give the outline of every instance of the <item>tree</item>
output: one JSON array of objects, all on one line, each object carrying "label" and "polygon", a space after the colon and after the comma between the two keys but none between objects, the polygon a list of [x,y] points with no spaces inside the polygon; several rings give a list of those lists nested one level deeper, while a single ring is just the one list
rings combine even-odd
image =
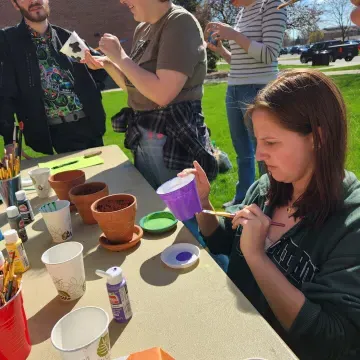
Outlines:
[{"label": "tree", "polygon": [[211,19],[217,21],[233,26],[235,24],[236,18],[239,12],[239,9],[232,5],[230,0],[207,0],[210,10],[211,15]]},{"label": "tree", "polygon": [[318,42],[323,40],[324,38],[324,33],[320,30],[316,30],[318,31],[311,32],[309,36],[309,42],[312,43]]},{"label": "tree", "polygon": [[351,24],[350,14],[353,8],[349,0],[326,0],[326,11],[328,15],[329,19],[329,23],[330,23],[338,27],[341,31],[342,41],[345,41],[348,36]]},{"label": "tree", "polygon": [[306,42],[309,38],[310,34],[319,30],[319,25],[320,19],[323,13],[323,8],[318,5],[316,1],[310,5],[301,3],[297,3],[292,6],[289,6],[287,12],[288,12],[287,21],[287,30],[296,30],[300,33],[300,38],[305,39]]}]

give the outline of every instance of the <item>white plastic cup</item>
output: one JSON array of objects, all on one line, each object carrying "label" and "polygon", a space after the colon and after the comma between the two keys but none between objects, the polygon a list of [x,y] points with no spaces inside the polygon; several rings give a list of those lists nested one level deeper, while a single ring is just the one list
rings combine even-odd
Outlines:
[{"label": "white plastic cup", "polygon": [[60,51],[71,58],[75,61],[80,62],[80,61],[85,59],[85,51],[89,49],[84,42],[74,30],[73,32],[69,38],[63,46]]},{"label": "white plastic cup", "polygon": [[55,246],[44,252],[41,258],[46,267],[48,272],[52,279],[61,300],[66,301],[73,301],[83,296],[86,290],[86,285],[84,264],[83,257],[83,244],[76,242],[67,242]]},{"label": "white plastic cup", "polygon": [[108,329],[109,323],[109,319],[108,315],[103,309],[96,307],[83,307],[69,313],[59,320],[54,327],[51,334],[51,340],[53,345],[60,353],[62,360],[111,360],[110,349],[110,341]]},{"label": "white plastic cup", "polygon": [[51,235],[55,243],[61,243],[72,239],[73,232],[72,231],[72,226],[70,212],[70,202],[66,200],[57,200],[59,201],[50,202],[40,207],[40,212]]},{"label": "white plastic cup", "polygon": [[49,197],[51,191],[51,187],[49,182],[50,172],[50,168],[38,168],[28,172],[29,175],[32,181],[36,191],[39,198],[45,198]]}]

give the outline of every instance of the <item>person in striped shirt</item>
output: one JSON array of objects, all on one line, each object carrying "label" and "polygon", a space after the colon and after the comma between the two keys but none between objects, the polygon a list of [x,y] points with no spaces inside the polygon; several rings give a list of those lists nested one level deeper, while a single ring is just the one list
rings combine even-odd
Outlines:
[{"label": "person in striped shirt", "polygon": [[[206,29],[206,39],[215,40],[216,46],[210,40],[207,47],[221,56],[230,64],[230,69],[226,99],[227,116],[233,145],[237,154],[238,176],[239,180],[236,186],[236,193],[234,198],[223,206],[227,207],[242,202],[248,189],[255,179],[255,169],[254,142],[253,137],[245,125],[244,116],[248,104],[252,103],[258,92],[268,83],[276,79],[278,72],[278,58],[286,27],[286,9],[278,10],[277,7],[281,4],[281,0],[231,0],[233,5],[240,8],[235,27],[222,23],[209,23]],[[229,40],[230,51],[223,46],[222,40]],[[260,172],[265,172],[260,163]]]}]

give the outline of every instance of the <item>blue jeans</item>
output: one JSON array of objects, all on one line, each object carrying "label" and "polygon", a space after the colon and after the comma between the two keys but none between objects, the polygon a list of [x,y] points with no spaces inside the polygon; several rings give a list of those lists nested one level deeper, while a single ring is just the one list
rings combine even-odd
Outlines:
[{"label": "blue jeans", "polygon": [[[166,141],[166,136],[161,134],[153,133],[139,126],[141,137],[135,156],[135,166],[149,183],[155,190],[165,182],[177,176],[178,173],[184,169],[174,170],[168,169],[165,165],[163,158],[163,147]],[[183,222],[184,224],[202,246],[208,250],[204,241],[200,234],[195,216],[194,218]],[[209,252],[209,253],[224,271],[227,271],[228,263],[228,257],[224,255],[214,255]]]},{"label": "blue jeans", "polygon": [[138,127],[141,134],[141,137],[135,155],[135,166],[148,182],[155,190],[165,182],[177,176],[183,169],[176,170],[168,169],[165,164],[163,158],[163,147],[167,138],[165,135],[151,132],[141,127]]},{"label": "blue jeans", "polygon": [[[255,180],[255,140],[253,134],[247,127],[245,123],[245,116],[247,105],[253,102],[257,94],[265,85],[250,84],[248,85],[232,85],[227,87],[226,104],[227,114],[231,137],[234,149],[237,155],[238,175],[238,182],[236,186],[235,202],[240,203],[244,198],[248,189],[253,183]],[[264,168],[259,164],[260,173],[264,173]]]}]

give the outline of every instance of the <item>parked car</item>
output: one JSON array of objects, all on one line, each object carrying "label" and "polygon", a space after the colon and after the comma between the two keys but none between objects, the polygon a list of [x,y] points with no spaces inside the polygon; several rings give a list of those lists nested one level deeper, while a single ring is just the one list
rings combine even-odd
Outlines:
[{"label": "parked car", "polygon": [[309,46],[308,48],[305,44],[304,46],[300,46],[299,48],[300,54],[305,51],[308,50]]},{"label": "parked car", "polygon": [[288,53],[288,52],[287,48],[281,48],[279,55],[287,55]]},{"label": "parked car", "polygon": [[301,54],[300,47],[301,46],[293,46],[292,48],[291,46],[290,53],[292,55],[297,54]]},{"label": "parked car", "polygon": [[339,40],[332,40],[328,41],[315,43],[315,44],[305,51],[303,51],[300,57],[300,61],[303,63],[307,63],[312,60],[312,56],[316,53],[320,53],[325,51],[329,52],[330,62],[334,62],[338,59],[345,59],[345,61],[351,61],[354,57],[358,55],[359,51],[358,44],[349,44],[343,43]]},{"label": "parked car", "polygon": [[355,44],[357,45],[359,50],[360,50],[360,40],[353,39],[351,40],[345,41],[344,44]]}]

